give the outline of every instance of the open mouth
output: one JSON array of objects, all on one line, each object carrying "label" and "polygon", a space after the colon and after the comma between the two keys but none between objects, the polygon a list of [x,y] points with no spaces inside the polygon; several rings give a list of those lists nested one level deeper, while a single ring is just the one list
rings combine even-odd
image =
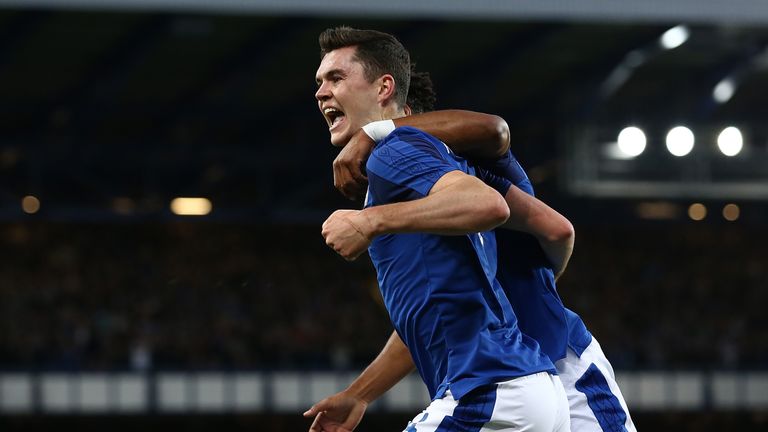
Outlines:
[{"label": "open mouth", "polygon": [[323,113],[329,125],[330,130],[334,129],[338,124],[340,124],[345,117],[344,113],[336,108],[328,107],[323,110]]}]

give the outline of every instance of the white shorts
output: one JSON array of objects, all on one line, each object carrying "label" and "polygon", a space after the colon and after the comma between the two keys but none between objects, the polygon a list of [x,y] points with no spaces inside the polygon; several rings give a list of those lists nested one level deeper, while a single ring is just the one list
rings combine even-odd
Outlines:
[{"label": "white shorts", "polygon": [[629,413],[626,403],[616,382],[613,368],[605,356],[597,340],[593,337],[592,341],[580,358],[569,347],[566,358],[559,360],[555,364],[568,398],[571,427],[572,432],[637,432]]},{"label": "white shorts", "polygon": [[404,432],[440,432],[455,431],[478,432],[501,431],[552,432],[569,432],[568,404],[566,395],[559,378],[546,372],[541,372],[493,385],[484,386],[474,390],[456,402],[448,390],[443,398],[435,400],[409,423]]}]

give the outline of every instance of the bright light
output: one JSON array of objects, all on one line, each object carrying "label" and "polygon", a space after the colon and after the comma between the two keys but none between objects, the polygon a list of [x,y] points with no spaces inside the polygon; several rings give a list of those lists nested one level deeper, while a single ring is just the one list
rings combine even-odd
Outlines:
[{"label": "bright light", "polygon": [[28,196],[23,197],[22,202],[22,209],[25,213],[30,214],[34,214],[38,212],[40,208],[40,202],[38,198],[29,194]]},{"label": "bright light", "polygon": [[734,81],[730,78],[726,78],[719,82],[715,87],[713,91],[713,99],[717,102],[721,104],[728,102],[732,97],[736,90],[736,85]]},{"label": "bright light", "polygon": [[628,156],[633,157],[640,155],[644,150],[646,146],[646,137],[643,131],[636,127],[626,127],[618,134],[618,146],[621,151]]},{"label": "bright light", "polygon": [[173,213],[179,215],[206,215],[210,213],[212,209],[212,205],[211,201],[205,198],[196,198],[180,197],[172,200],[170,207]]},{"label": "bright light", "polygon": [[644,202],[637,205],[636,210],[638,216],[644,219],[659,220],[668,220],[678,218],[682,212],[681,206],[677,204],[668,202]]},{"label": "bright light", "polygon": [[691,219],[695,221],[701,221],[706,217],[707,213],[707,207],[700,203],[695,203],[690,205],[688,210],[688,214]]},{"label": "bright light", "polygon": [[732,222],[737,220],[740,215],[740,209],[738,205],[734,204],[727,204],[723,209],[722,214],[725,219]]},{"label": "bright light", "polygon": [[678,47],[687,41],[690,35],[690,33],[687,27],[683,25],[679,25],[668,30],[660,37],[660,42],[663,48],[668,50],[673,49]]},{"label": "bright light", "polygon": [[740,153],[743,147],[743,137],[739,129],[735,127],[727,127],[718,135],[717,143],[720,150],[724,155],[731,157]]},{"label": "bright light", "polygon": [[670,130],[666,137],[666,145],[669,152],[675,156],[680,157],[687,155],[693,149],[695,140],[693,132],[685,126],[679,126]]}]

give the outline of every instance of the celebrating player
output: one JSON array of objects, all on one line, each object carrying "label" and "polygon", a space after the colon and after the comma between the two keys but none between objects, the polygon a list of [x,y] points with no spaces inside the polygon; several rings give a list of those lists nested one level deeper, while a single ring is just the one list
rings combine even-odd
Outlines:
[{"label": "celebrating player", "polygon": [[[507,181],[470,166],[433,137],[410,127],[395,131],[376,147],[368,160],[369,192],[364,211],[337,211],[322,225],[327,244],[347,259],[353,259],[368,248],[376,269],[383,298],[398,335],[408,348],[416,366],[434,398],[427,410],[413,419],[416,430],[479,430],[483,425],[499,430],[561,431],[569,428],[567,401],[551,362],[540,350],[536,342],[519,331],[514,314],[496,279],[496,249],[494,232],[486,231],[504,222],[510,214],[510,204],[537,211],[542,204]],[[373,31],[340,28],[327,30],[320,38],[323,57],[317,73],[319,106],[329,124],[332,144],[343,147],[361,126],[374,120],[403,117],[408,81],[409,55],[393,36]],[[312,430],[345,430],[324,419],[322,411],[316,418]],[[516,218],[511,223],[516,227],[526,222]]]},{"label": "celebrating player", "polygon": [[[597,340],[593,338],[578,315],[563,306],[555,288],[553,266],[542,254],[541,246],[546,245],[523,233],[502,229],[496,229],[499,258],[497,277],[517,314],[521,330],[538,341],[542,349],[555,363],[568,396],[572,430],[577,432],[636,431],[615,378],[613,369],[603,353]],[[496,116],[454,110],[396,119],[391,126],[416,126],[442,139],[458,153],[476,158],[487,158],[508,149],[508,131],[504,122]],[[325,415],[350,428],[359,422],[368,403],[385,392],[414,368],[407,350],[395,332],[380,355],[348,389],[316,404],[308,413],[325,410]],[[365,177],[360,170],[360,161],[365,161],[375,142],[362,130],[355,134],[334,163],[335,182],[340,191],[351,198],[365,186]],[[509,153],[495,163],[498,172],[523,190],[533,195],[533,189],[524,171]],[[434,98],[429,78],[421,74],[419,79],[412,79],[408,105],[430,112]],[[559,274],[565,266],[554,266]]]}]

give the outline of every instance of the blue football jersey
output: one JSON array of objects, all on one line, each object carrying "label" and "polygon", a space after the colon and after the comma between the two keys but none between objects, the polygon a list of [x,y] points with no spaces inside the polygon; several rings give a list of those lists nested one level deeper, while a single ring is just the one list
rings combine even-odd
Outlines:
[{"label": "blue football jersey", "polygon": [[[592,337],[580,317],[575,313],[564,306],[557,292],[551,265],[534,237],[525,233],[499,228],[496,232],[498,251],[497,277],[516,314],[520,329],[525,333],[538,341],[542,349],[553,362],[565,357],[568,345],[579,355],[584,351],[591,341]],[[491,172],[508,180],[525,192],[533,196],[534,190],[525,172],[513,155],[510,152],[487,167]]]},{"label": "blue football jersey", "polygon": [[[415,363],[433,398],[441,397],[448,388],[457,400],[476,387],[544,371],[555,373],[553,364],[540,349],[536,341],[520,332],[516,320],[496,278],[496,237],[491,231],[458,236],[445,236],[423,233],[388,234],[376,237],[370,245],[369,253],[376,269],[380,289],[394,327],[409,349]],[[472,175],[482,176],[463,159],[455,155],[437,139],[416,129],[405,127],[397,129],[375,147],[367,163],[369,186],[366,207],[418,199],[426,196],[437,181],[446,173],[456,170]],[[511,184],[503,179],[494,187],[505,190]],[[486,181],[492,183],[499,178],[485,177]]]}]

